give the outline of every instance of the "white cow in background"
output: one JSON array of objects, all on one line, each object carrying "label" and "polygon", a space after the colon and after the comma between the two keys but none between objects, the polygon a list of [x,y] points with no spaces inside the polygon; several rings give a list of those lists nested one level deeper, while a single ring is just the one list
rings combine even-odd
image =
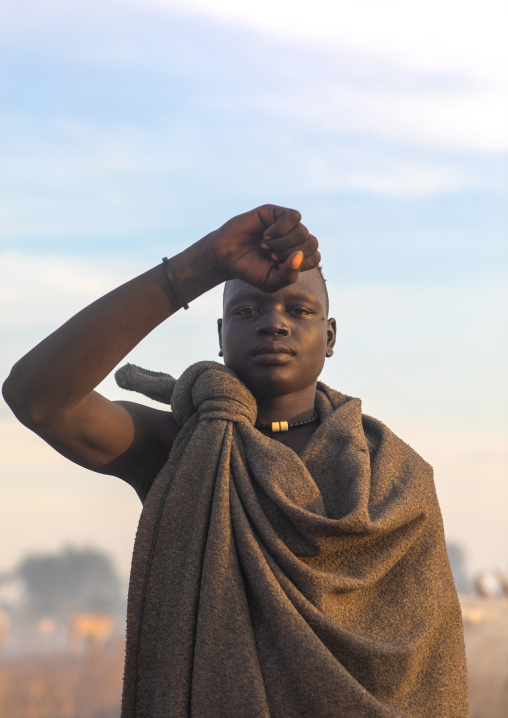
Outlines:
[{"label": "white cow in background", "polygon": [[113,633],[116,625],[116,620],[113,616],[106,614],[76,613],[71,618],[69,624],[69,635],[70,645],[74,648],[82,648],[86,645],[100,645],[106,643]]}]

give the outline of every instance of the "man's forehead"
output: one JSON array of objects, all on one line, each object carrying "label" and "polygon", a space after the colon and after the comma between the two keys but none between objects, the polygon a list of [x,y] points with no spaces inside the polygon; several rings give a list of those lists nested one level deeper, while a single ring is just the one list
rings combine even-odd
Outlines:
[{"label": "man's forehead", "polygon": [[[325,286],[323,277],[318,269],[313,269],[300,273],[298,281],[270,295],[273,296],[300,293],[306,293],[316,298],[322,303],[324,308],[327,308],[327,299]],[[258,293],[262,295],[268,294],[238,279],[232,279],[225,282],[224,295],[224,306],[226,306],[231,300],[239,295],[248,294],[252,295]]]}]

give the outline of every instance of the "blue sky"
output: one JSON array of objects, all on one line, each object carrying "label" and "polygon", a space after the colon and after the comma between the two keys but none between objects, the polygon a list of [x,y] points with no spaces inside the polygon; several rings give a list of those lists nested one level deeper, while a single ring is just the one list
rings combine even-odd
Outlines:
[{"label": "blue sky", "polygon": [[[0,230],[1,373],[3,377],[17,358],[84,304],[202,236],[233,215],[267,201],[297,207],[321,244],[325,273],[339,327],[337,355],[324,372],[327,383],[364,399],[365,410],[384,420],[434,465],[448,536],[466,545],[472,567],[498,562],[508,569],[506,515],[508,496],[506,431],[508,389],[506,377],[508,300],[506,286],[508,154],[508,67],[502,3],[490,0],[482,4],[432,0],[421,8],[395,0],[349,3],[318,0],[310,7],[276,0],[247,7],[224,0],[178,3],[161,0],[6,2],[0,8]],[[1,404],[5,512],[0,567],[32,547],[53,548],[63,542],[94,543],[108,547],[126,571],[139,508],[128,487],[69,465],[17,425]],[[214,321],[221,308],[218,290],[160,328],[134,351],[131,360],[176,374],[193,360],[216,357]],[[108,379],[102,389],[111,397],[121,396]],[[116,506],[114,523],[107,507]]]}]

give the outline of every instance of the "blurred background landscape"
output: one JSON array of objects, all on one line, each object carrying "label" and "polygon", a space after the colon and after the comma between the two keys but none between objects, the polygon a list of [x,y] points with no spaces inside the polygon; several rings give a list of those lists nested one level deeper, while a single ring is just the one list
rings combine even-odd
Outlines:
[{"label": "blurred background landscape", "polygon": [[[113,562],[107,554],[96,549],[79,549],[67,547],[53,554],[32,554],[23,558],[12,573],[0,575],[0,718],[119,718],[125,641],[126,583],[118,574]],[[462,548],[453,543],[448,548],[456,584],[460,591],[468,664],[472,718],[505,718],[508,700],[508,575],[498,568],[478,572],[472,579],[467,575]]]},{"label": "blurred background landscape", "polygon": [[[252,5],[223,0],[1,0],[0,11],[0,380],[18,358],[88,302],[187,246],[234,215],[268,201],[297,208],[320,242],[331,307],[340,331],[334,358],[326,365],[322,380],[342,392],[362,398],[364,411],[382,420],[433,466],[451,560],[462,601],[474,699],[473,718],[498,718],[495,703],[508,687],[505,580],[508,569],[508,276],[508,52],[505,3],[428,0],[424,5],[394,0],[288,2],[260,0]],[[0,718],[111,718],[118,715],[127,577],[141,504],[133,491],[115,478],[93,474],[71,464],[18,424],[0,400],[0,633],[1,637]],[[193,361],[217,358],[216,319],[222,311],[219,287],[154,331],[126,360],[177,376]],[[99,389],[110,398],[129,398],[108,377]]]}]

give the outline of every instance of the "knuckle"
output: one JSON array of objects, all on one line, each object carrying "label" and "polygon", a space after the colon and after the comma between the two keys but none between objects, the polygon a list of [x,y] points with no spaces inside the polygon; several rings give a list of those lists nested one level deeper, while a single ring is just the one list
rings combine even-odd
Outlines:
[{"label": "knuckle", "polygon": [[316,237],[312,235],[309,235],[308,240],[307,238],[308,245],[310,249],[312,252],[316,252],[319,246],[318,241]]},{"label": "knuckle", "polygon": [[303,265],[306,269],[312,269],[318,266],[320,262],[321,258],[320,252],[316,252],[311,255],[305,258]]}]

